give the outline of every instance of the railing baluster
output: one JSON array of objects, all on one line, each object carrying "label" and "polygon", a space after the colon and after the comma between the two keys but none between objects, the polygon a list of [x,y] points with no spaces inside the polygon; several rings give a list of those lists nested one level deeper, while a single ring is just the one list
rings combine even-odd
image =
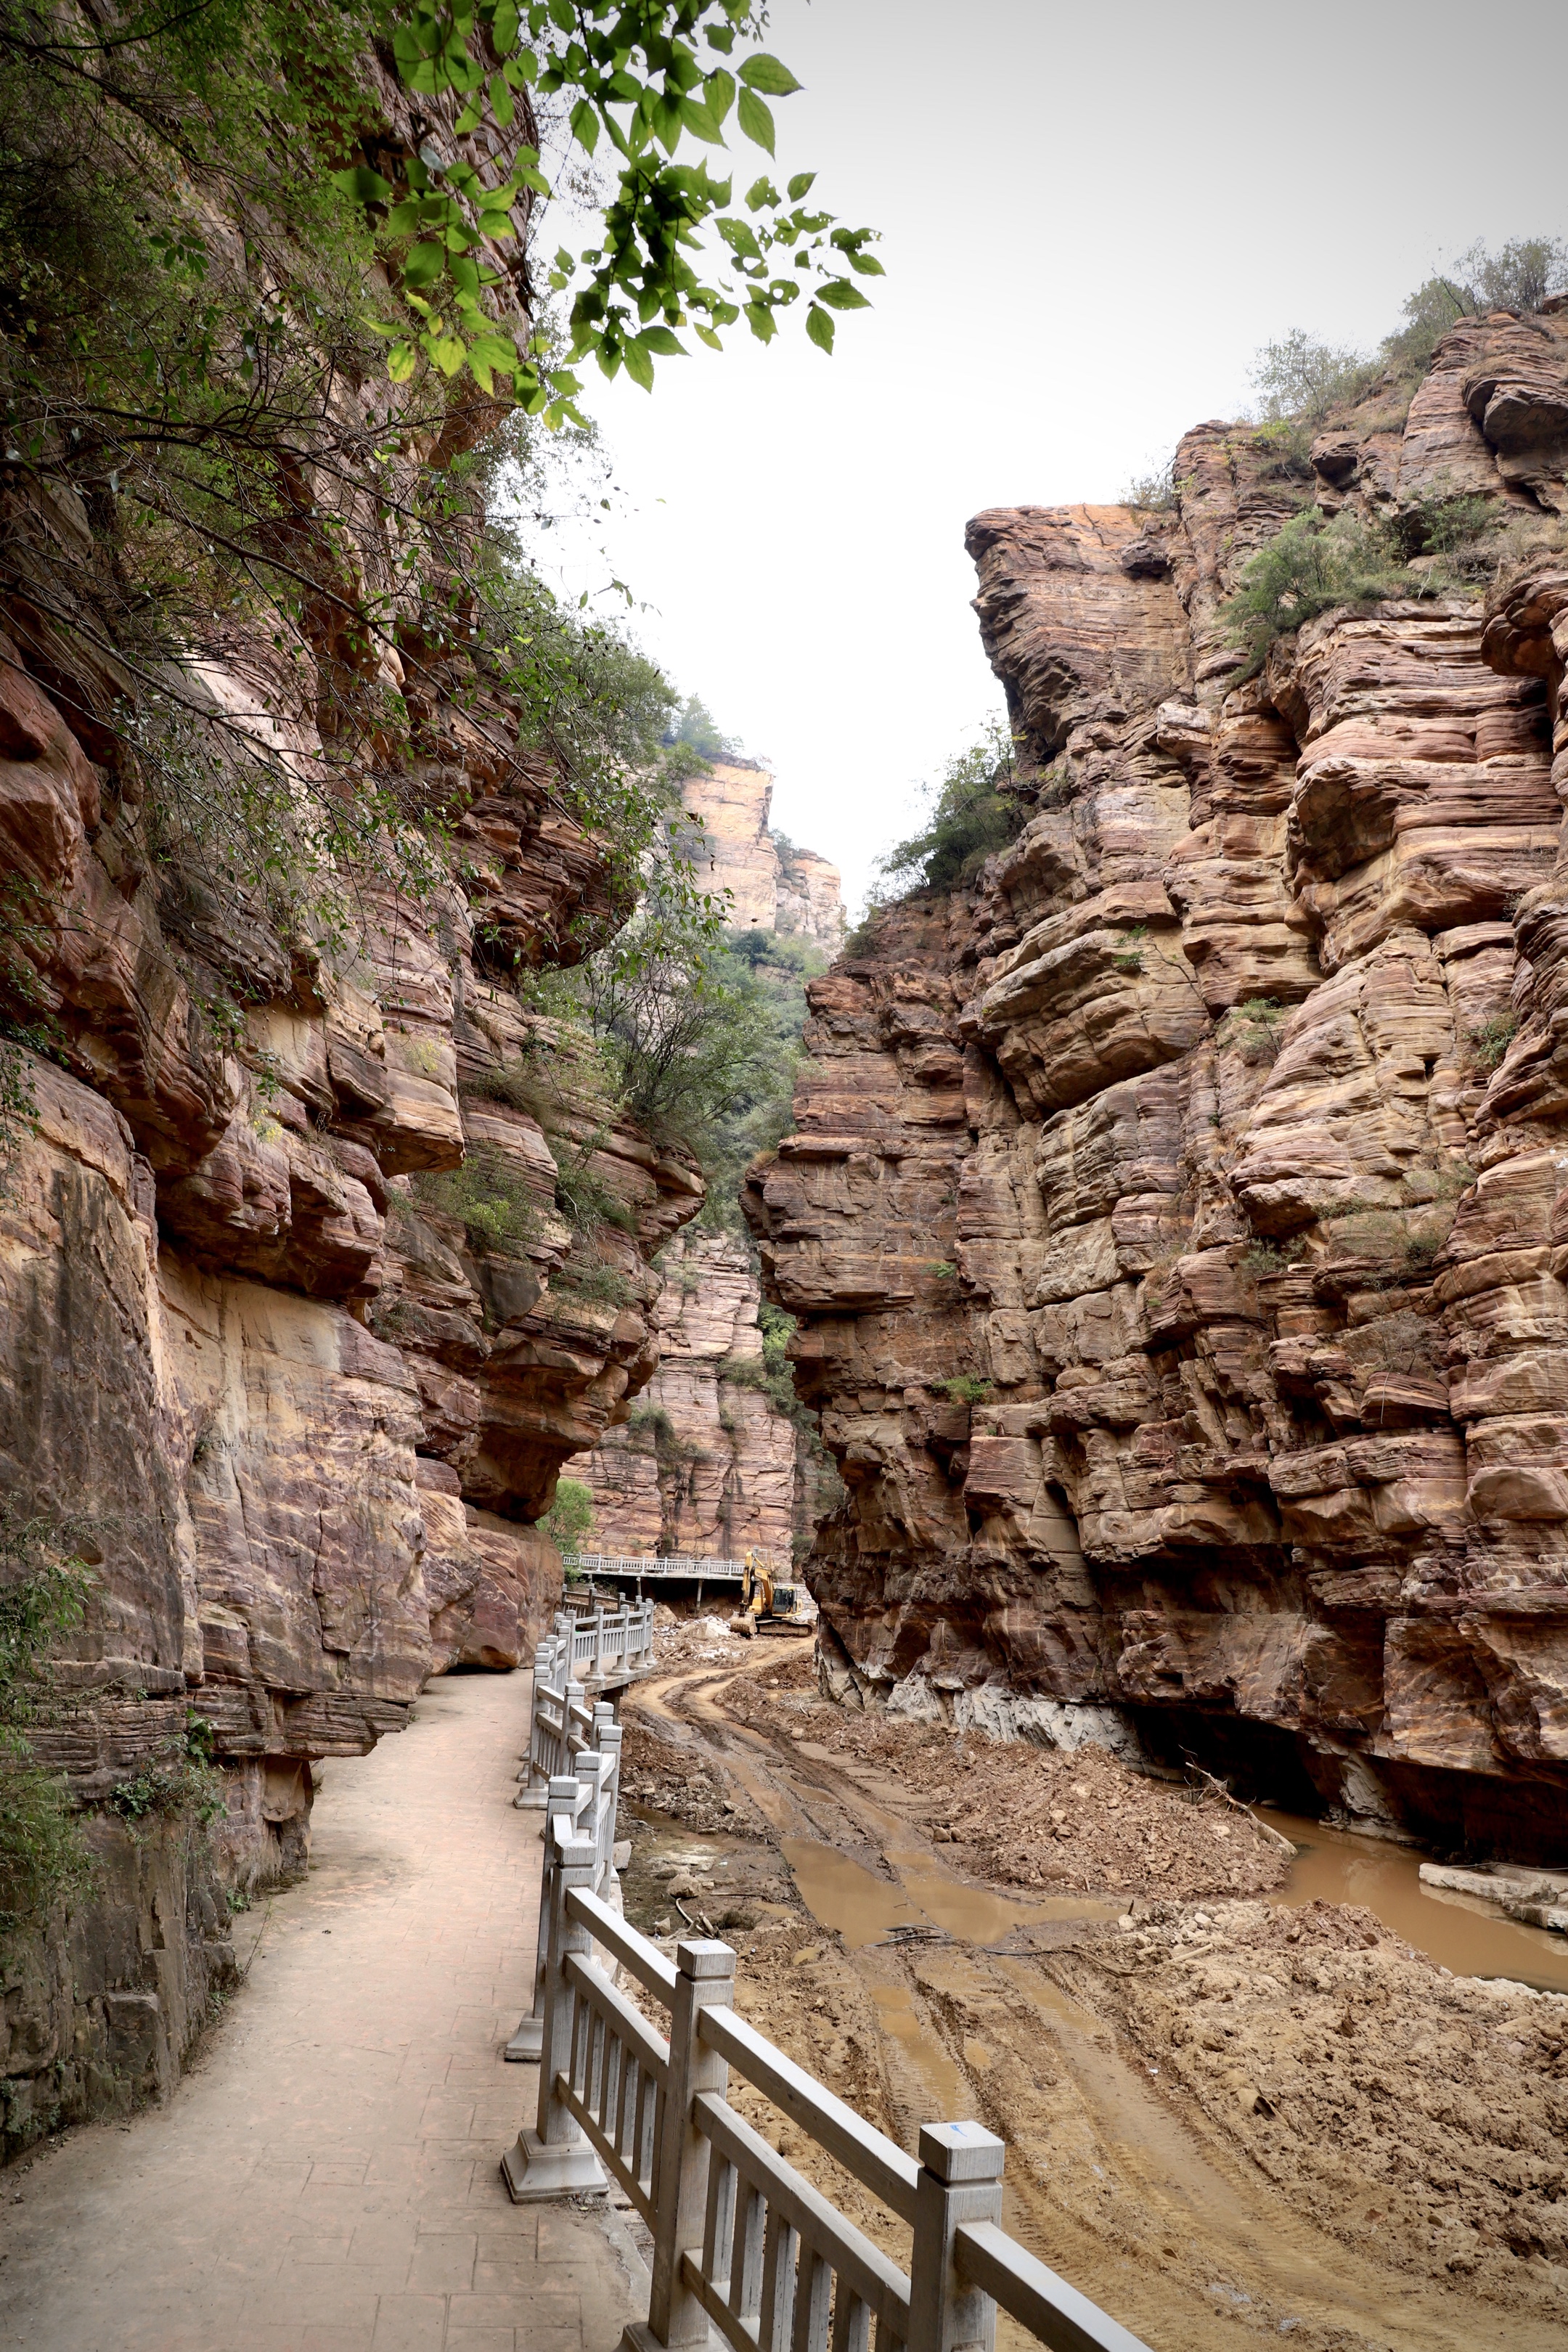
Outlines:
[{"label": "railing baluster", "polygon": [[837,2281],[834,2302],[832,2341],[832,2352],[869,2352],[870,2311],[864,2300],[851,2290],[841,2276]]},{"label": "railing baluster", "polygon": [[833,2274],[828,2262],[812,2247],[802,2243],[790,2352],[827,2352]]},{"label": "railing baluster", "polygon": [[766,2215],[765,2202],[761,2191],[751,2180],[742,2179],[735,2211],[730,2270],[730,2301],[737,2316],[753,2324],[758,2318],[761,2302],[763,2232]]},{"label": "railing baluster", "polygon": [[766,2221],[763,2292],[759,2336],[759,2352],[783,2352],[792,2342],[799,2248],[798,2231],[771,2206]]},{"label": "railing baluster", "polygon": [[730,2266],[737,2177],[735,2166],[726,2160],[710,2158],[701,2261],[702,2272],[720,2293],[729,2295]]}]

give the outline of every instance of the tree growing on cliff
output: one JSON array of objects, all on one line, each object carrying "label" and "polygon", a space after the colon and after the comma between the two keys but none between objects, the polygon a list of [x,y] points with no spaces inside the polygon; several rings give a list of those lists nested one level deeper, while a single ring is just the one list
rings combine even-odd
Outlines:
[{"label": "tree growing on cliff", "polygon": [[1005,719],[993,719],[975,743],[946,762],[941,779],[924,788],[931,814],[921,829],[888,850],[878,869],[885,890],[893,895],[917,888],[946,892],[975,877],[987,858],[1016,838],[1028,812],[1014,738]]}]

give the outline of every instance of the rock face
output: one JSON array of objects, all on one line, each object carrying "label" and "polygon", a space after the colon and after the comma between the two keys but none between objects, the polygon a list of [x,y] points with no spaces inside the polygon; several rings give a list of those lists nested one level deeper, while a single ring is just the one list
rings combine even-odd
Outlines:
[{"label": "rock face", "polygon": [[[305,1866],[313,1759],[360,1754],[403,1724],[426,1678],[454,1665],[516,1666],[560,1592],[560,1558],[536,1528],[562,1464],[624,1414],[657,1361],[651,1257],[700,1206],[705,1187],[689,1154],[655,1146],[578,1082],[564,1042],[518,992],[518,971],[575,961],[629,911],[604,843],[574,817],[550,764],[521,744],[519,710],[452,652],[432,652],[414,598],[370,685],[400,699],[403,804],[447,814],[460,878],[411,904],[372,875],[352,877],[352,934],[331,952],[242,889],[224,898],[153,825],[132,680],[88,632],[67,635],[13,586],[0,604],[0,1528],[37,1517],[63,1529],[92,1567],[85,1617],[58,1669],[64,1710],[32,1743],[41,1762],[68,1773],[102,1866],[94,1896],[3,1956],[0,2105],[5,2145],[174,2075],[231,1959],[226,1906]],[[300,775],[320,773],[341,600],[323,596],[183,679],[183,690],[284,745]],[[47,531],[92,535],[68,488],[41,516],[14,482],[0,491],[16,573]],[[209,1753],[227,1807],[209,1838],[166,1792]],[[564,1165],[602,1209],[574,1222],[557,1211]],[[456,414],[437,455],[457,456],[494,416]],[[389,578],[385,547],[369,546],[364,574]]]},{"label": "rock face", "polygon": [[760,1289],[745,1244],[723,1234],[696,1233],[679,1236],[664,1255],[665,1286],[651,1312],[660,1361],[628,1421],[607,1431],[596,1451],[572,1467],[594,1493],[595,1547],[607,1553],[733,1558],[752,1548],[785,1568],[823,1516],[831,1474],[808,1428],[799,1428],[769,1393],[757,1315]]},{"label": "rock face", "polygon": [[[1560,797],[1568,782],[1568,558],[1550,545],[1503,572],[1488,605],[1460,595],[1327,612],[1277,645],[1262,675],[1245,680],[1219,611],[1247,559],[1302,503],[1266,437],[1215,424],[1182,443],[1173,509],[1030,509],[984,513],[969,526],[983,636],[1037,772],[1036,813],[971,890],[888,909],[869,950],[814,983],[795,1132],[747,1181],[768,1292],[801,1319],[795,1370],[849,1490],[808,1571],[862,1691],[927,1706],[997,1680],[1069,1706],[1119,1706],[1152,1747],[1252,1759],[1264,1782],[1456,1844],[1555,1851],[1568,1773],[1568,961]],[[1379,393],[1312,450],[1320,502],[1399,519],[1465,492],[1516,531],[1565,502],[1568,315],[1468,321],[1447,339],[1402,422]]]},{"label": "rock face", "polygon": [[832,954],[842,946],[846,927],[838,869],[811,850],[799,847],[769,827],[773,781],[767,770],[755,762],[731,758],[712,762],[708,772],[685,781],[681,797],[687,812],[700,822],[714,888],[731,893],[731,924],[808,939]]}]

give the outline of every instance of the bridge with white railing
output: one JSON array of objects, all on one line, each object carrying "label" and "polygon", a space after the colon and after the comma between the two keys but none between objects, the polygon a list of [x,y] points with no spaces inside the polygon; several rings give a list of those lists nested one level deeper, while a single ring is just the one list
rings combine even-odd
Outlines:
[{"label": "bridge with white railing", "polygon": [[[1004,2142],[967,2120],[922,2126],[914,2157],[877,2130],[735,2013],[733,1949],[711,1938],[679,1942],[673,1960],[622,1916],[613,1855],[620,1736],[605,1706],[588,1711],[580,1695],[567,1696],[563,1718],[574,1763],[549,1780],[535,2011],[540,2074],[535,2123],[521,2129],[501,2168],[517,2202],[592,2193],[617,2183],[653,2234],[649,2317],[626,2327],[620,2352],[703,2352],[714,2333],[734,2352],[994,2352],[998,2306],[1054,2352],[1148,2352],[1148,2348],[1001,2228]],[[731,2077],[751,2085],[868,2190],[911,2234],[908,2271],[878,2247],[729,2103]],[[668,2021],[666,2035],[617,1984],[624,1975]]]},{"label": "bridge with white railing", "polygon": [[739,1584],[744,1578],[743,1559],[679,1555],[650,1557],[563,1553],[564,1568],[589,1578],[615,1581],[689,1581]]}]

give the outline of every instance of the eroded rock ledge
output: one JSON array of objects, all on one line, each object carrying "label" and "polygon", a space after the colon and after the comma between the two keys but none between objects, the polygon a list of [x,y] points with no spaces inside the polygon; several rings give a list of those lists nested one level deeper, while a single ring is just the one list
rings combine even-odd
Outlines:
[{"label": "eroded rock ledge", "polygon": [[[1041,783],[1032,819],[971,891],[905,900],[876,923],[872,945],[814,984],[795,1132],[747,1181],[769,1293],[801,1319],[795,1372],[850,1492],[820,1539],[811,1579],[864,1691],[945,1706],[996,1679],[1058,1702],[1122,1707],[1153,1748],[1251,1754],[1279,1794],[1304,1784],[1359,1819],[1479,1848],[1555,1849],[1568,1776],[1568,970],[1560,797],[1568,776],[1568,568],[1548,551],[1505,575],[1489,601],[1424,599],[1323,614],[1244,682],[1218,610],[1248,557],[1300,503],[1253,434],[1210,424],[1181,445],[1176,507],[998,509],[970,524],[983,635]],[[1564,506],[1568,317],[1494,317],[1450,335],[1402,422],[1364,409],[1313,449],[1319,502],[1390,515],[1465,491],[1521,517]]]}]

